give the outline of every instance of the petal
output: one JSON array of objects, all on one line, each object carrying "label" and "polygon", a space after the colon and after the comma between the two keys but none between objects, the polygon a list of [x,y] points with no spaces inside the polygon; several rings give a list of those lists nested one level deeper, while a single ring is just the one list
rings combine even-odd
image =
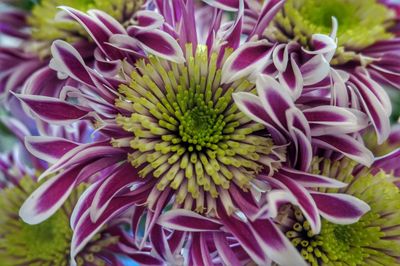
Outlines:
[{"label": "petal", "polygon": [[24,95],[20,94],[15,96],[28,106],[30,110],[42,120],[51,123],[62,125],[70,124],[75,121],[79,120],[87,116],[89,112],[86,108],[74,105],[64,101],[55,98],[43,96],[29,95]]},{"label": "petal", "polygon": [[38,136],[27,136],[25,139],[25,146],[30,153],[39,158],[53,164],[59,159],[66,153],[79,145],[78,143],[65,139],[56,137]]},{"label": "petal", "polygon": [[242,248],[246,251],[251,258],[258,265],[267,265],[268,259],[266,256],[265,252],[261,247],[258,242],[250,228],[248,224],[241,221],[237,219],[233,216],[229,216],[222,210],[218,210],[218,213],[224,226],[225,226],[228,232],[231,233],[240,244]]},{"label": "petal", "polygon": [[222,226],[217,220],[205,217],[201,215],[194,212],[182,209],[175,209],[177,210],[172,210],[165,213],[159,217],[157,223],[165,227],[176,230],[193,232],[212,231],[218,231]]},{"label": "petal", "polygon": [[390,133],[390,123],[389,118],[391,110],[391,104],[389,99],[385,91],[376,83],[370,79],[365,76],[361,75],[353,76],[349,79],[354,83],[356,88],[356,92],[359,96],[362,106],[364,110],[368,115],[373,124],[377,134],[378,138],[378,144],[382,144],[386,140]]},{"label": "petal", "polygon": [[347,194],[335,193],[327,193],[311,192],[312,197],[313,197],[322,216],[329,221],[336,224],[351,224],[356,222],[366,213],[370,210],[370,206],[363,201],[353,196]]},{"label": "petal", "polygon": [[164,17],[158,13],[153,11],[147,10],[139,10],[134,14],[134,18],[137,22],[139,27],[143,28],[144,29],[154,29],[158,28],[162,26],[164,22]]},{"label": "petal", "polygon": [[296,62],[293,57],[292,55],[290,59],[291,59],[289,64],[285,71],[279,73],[278,75],[280,83],[285,87],[293,99],[294,101],[300,97],[303,87],[303,78],[299,68]]},{"label": "petal", "polygon": [[280,173],[276,173],[274,177],[283,183],[291,194],[295,197],[297,201],[297,205],[299,206],[307,220],[309,221],[312,231],[317,234],[320,232],[321,226],[321,222],[317,207],[315,202],[307,190],[300,184],[296,182],[290,178]]},{"label": "petal", "polygon": [[315,84],[321,81],[329,74],[330,70],[330,66],[329,64],[322,55],[317,55],[315,56],[314,56],[304,64],[300,67],[300,70],[304,81],[304,85],[306,86]]},{"label": "petal", "polygon": [[143,252],[139,251],[137,252],[136,252],[128,254],[129,257],[133,259],[136,263],[139,263],[136,265],[149,266],[165,266],[165,265],[164,261],[148,253],[149,252]]},{"label": "petal", "polygon": [[115,170],[111,176],[108,176],[106,180],[102,184],[97,191],[92,203],[90,210],[90,215],[92,222],[96,222],[97,220],[107,208],[112,199],[117,195],[120,191],[128,189],[128,186],[133,183],[137,180],[138,176],[136,169],[132,167],[129,163],[123,163],[120,168]]},{"label": "petal", "polygon": [[264,4],[257,21],[256,26],[253,31],[250,35],[251,36],[255,35],[262,36],[262,35],[267,27],[268,27],[270,22],[275,18],[276,14],[280,11],[282,7],[285,2],[285,0],[273,0],[269,1],[265,1]]},{"label": "petal", "polygon": [[135,37],[139,42],[143,49],[148,52],[177,63],[184,63],[185,61],[182,50],[177,41],[170,35],[160,30],[155,29],[151,30],[141,30],[135,33]]},{"label": "petal", "polygon": [[[99,26],[101,25],[105,27],[113,34],[127,34],[126,30],[125,29],[118,21],[108,14],[100,10],[89,10],[88,13],[90,15],[94,18],[95,18],[101,23]],[[106,39],[100,39],[104,42],[108,40]]]},{"label": "petal", "polygon": [[294,246],[285,236],[275,224],[271,220],[268,219],[264,220],[258,220],[252,223],[250,228],[251,228],[258,242],[266,253],[268,257],[280,265],[294,265],[298,266],[302,265],[306,266],[307,264]]},{"label": "petal", "polygon": [[[102,22],[93,18],[82,12],[73,8],[65,6],[58,7],[65,11],[73,18],[84,27],[84,28],[89,34],[103,53],[107,54],[109,52],[109,48],[105,44],[109,38],[112,34]],[[112,22],[108,23],[110,24],[117,23],[112,18]],[[111,18],[108,16],[108,20]]]},{"label": "petal", "polygon": [[284,175],[291,178],[291,179],[305,187],[316,187],[337,188],[341,188],[347,186],[347,184],[339,181],[335,179],[320,175],[312,174],[303,171],[299,171],[291,168],[284,167],[279,170],[284,174]]},{"label": "petal", "polygon": [[268,61],[273,49],[273,45],[265,40],[259,41],[246,43],[242,45],[229,56],[223,65],[222,72],[221,83],[230,83],[234,81],[254,73],[256,71],[261,71],[264,67]]},{"label": "petal", "polygon": [[79,172],[79,167],[74,167],[76,168],[69,169],[46,181],[29,196],[20,208],[19,215],[27,224],[37,224],[45,220],[55,213],[63,204],[74,188],[76,183],[76,178]]},{"label": "petal", "polygon": [[334,106],[319,106],[303,110],[305,116],[310,124],[311,128],[311,132],[312,136],[316,136],[327,135],[355,133],[360,131],[368,126],[368,120],[366,115],[362,112],[357,110]]},{"label": "petal", "polygon": [[234,253],[230,247],[228,242],[223,233],[220,233],[217,232],[213,233],[213,238],[218,254],[225,265],[237,266],[241,266],[242,264],[241,263]]},{"label": "petal", "polygon": [[240,0],[204,0],[202,1],[214,7],[221,9],[225,11],[237,11],[239,8],[239,4]]},{"label": "petal", "polygon": [[233,98],[238,108],[249,117],[253,120],[266,126],[267,129],[273,138],[278,144],[282,144],[286,143],[286,138],[277,130],[276,126],[273,126],[274,122],[273,122],[268,114],[265,110],[262,104],[260,99],[256,95],[249,93],[243,92],[233,93]]},{"label": "petal", "polygon": [[102,227],[104,224],[119,214],[123,211],[130,206],[134,204],[134,200],[130,198],[125,197],[121,198],[114,198],[109,205],[107,209],[94,224],[89,217],[89,211],[88,209],[78,222],[73,234],[71,242],[71,264],[74,265],[75,263],[75,257],[85,246]]},{"label": "petal", "polygon": [[323,148],[328,149],[339,152],[352,159],[366,166],[370,166],[372,164],[374,156],[373,156],[372,152],[367,149],[364,145],[352,137],[347,135],[334,135],[336,136],[329,135],[326,135],[313,138],[312,143]]},{"label": "petal", "polygon": [[281,127],[284,131],[288,132],[288,128],[286,116],[286,111],[291,108],[295,108],[293,101],[289,95],[276,80],[269,76],[263,75],[257,79],[256,85],[258,94],[266,112],[277,125]]}]

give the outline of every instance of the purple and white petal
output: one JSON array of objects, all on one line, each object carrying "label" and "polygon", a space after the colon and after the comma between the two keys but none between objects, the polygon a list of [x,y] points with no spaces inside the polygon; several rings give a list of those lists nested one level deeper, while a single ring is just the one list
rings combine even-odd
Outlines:
[{"label": "purple and white petal", "polygon": [[177,210],[172,210],[165,213],[158,218],[157,223],[165,227],[176,230],[184,231],[197,232],[218,231],[222,226],[218,220],[210,218],[205,217],[192,211],[181,209],[175,209]]},{"label": "purple and white petal", "polygon": [[185,59],[183,55],[183,52],[177,41],[170,35],[162,31],[157,29],[151,30],[141,30],[137,31],[133,37],[139,41],[139,44],[146,52],[151,53],[171,61],[178,63],[184,63]]},{"label": "purple and white petal", "polygon": [[274,46],[265,40],[259,41],[246,43],[242,45],[229,56],[224,64],[222,68],[222,72],[221,83],[229,83],[254,73],[258,71],[260,72],[268,62],[273,50]]},{"label": "purple and white petal", "polygon": [[70,124],[75,121],[79,120],[89,115],[89,110],[83,107],[79,106],[51,97],[32,95],[26,95],[20,94],[16,95],[22,102],[28,106],[30,110],[42,120],[47,122],[61,125],[65,125]]},{"label": "purple and white petal", "polygon": [[374,157],[371,151],[366,148],[363,143],[361,143],[352,137],[347,135],[326,135],[313,138],[312,143],[317,146],[324,148],[333,150],[343,154],[348,157],[366,166],[370,166],[372,164]]},{"label": "purple and white petal", "polygon": [[66,153],[75,148],[80,144],[63,138],[56,137],[44,136],[26,136],[25,139],[25,146],[30,153],[39,158],[45,161],[53,164],[59,159]]},{"label": "purple and white petal", "polygon": [[366,213],[370,210],[370,206],[363,201],[353,196],[347,194],[335,193],[327,193],[311,192],[311,194],[316,203],[320,213],[324,218],[333,223],[338,224],[351,224],[356,222]]}]

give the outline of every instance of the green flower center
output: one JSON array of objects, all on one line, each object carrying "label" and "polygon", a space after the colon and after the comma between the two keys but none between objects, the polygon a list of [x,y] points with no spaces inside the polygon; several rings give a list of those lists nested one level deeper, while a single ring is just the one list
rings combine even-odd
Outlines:
[{"label": "green flower center", "polygon": [[269,30],[269,35],[278,40],[284,42],[291,40],[299,41],[303,46],[309,48],[312,35],[316,33],[329,34],[332,29],[332,17],[336,18],[338,22],[338,30],[337,34],[338,42],[338,49],[332,63],[339,64],[355,59],[359,51],[381,40],[389,39],[394,36],[387,30],[393,25],[395,14],[388,8],[374,0],[328,0],[324,1],[314,0],[287,0],[282,11],[278,13]]},{"label": "green flower center", "polygon": [[[116,106],[131,112],[130,116],[118,115],[117,122],[125,130],[134,134],[133,138],[112,140],[114,146],[128,145],[135,151],[127,157],[133,166],[140,169],[139,174],[144,178],[150,174],[159,180],[156,187],[162,191],[168,186],[177,190],[177,202],[181,203],[188,198],[204,201],[203,192],[215,198],[233,182],[246,192],[255,174],[265,168],[273,170],[280,165],[281,156],[276,153],[271,139],[267,136],[263,126],[248,119],[235,105],[232,98],[232,93],[238,91],[254,91],[255,85],[244,79],[228,85],[221,85],[221,70],[217,66],[217,54],[208,55],[207,47],[199,45],[193,55],[192,44],[187,44],[186,49],[186,63],[182,64],[173,63],[150,55],[149,60],[136,63],[137,70],[131,74],[132,79],[129,86],[120,85],[121,99],[116,100]],[[196,211],[203,212],[203,205],[200,201]],[[269,157],[275,153],[274,159]]]},{"label": "green flower center", "polygon": [[308,224],[299,210],[288,206],[281,211],[293,221],[291,228],[286,228],[286,235],[298,249],[306,261],[313,265],[348,265],[352,266],[363,265],[374,265],[377,261],[381,265],[397,265],[400,248],[399,236],[400,218],[400,192],[396,185],[392,183],[391,177],[382,172],[372,175],[366,167],[355,176],[351,175],[356,164],[346,159],[333,162],[316,158],[313,164],[313,173],[325,175],[350,184],[342,189],[326,189],[320,191],[345,193],[352,195],[370,204],[371,210],[356,223],[348,225],[335,224],[323,219],[320,235],[313,235]]},{"label": "green flower center", "polygon": [[[69,223],[69,218],[73,208],[79,197],[86,187],[81,186],[73,192],[62,208],[44,222],[36,225],[29,225],[22,221],[18,214],[20,207],[24,201],[39,185],[31,177],[27,176],[20,180],[18,187],[6,188],[0,191],[0,259],[1,265],[56,265],[65,266],[69,265],[70,253],[70,246],[73,233]],[[99,233],[76,258],[78,265],[105,265],[105,261],[96,255],[112,244],[117,243],[115,237],[101,237]]]}]

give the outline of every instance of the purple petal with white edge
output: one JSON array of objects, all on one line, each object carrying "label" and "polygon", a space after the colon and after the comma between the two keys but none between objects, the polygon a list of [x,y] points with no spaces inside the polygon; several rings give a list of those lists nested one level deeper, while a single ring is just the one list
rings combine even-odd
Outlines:
[{"label": "purple petal with white edge", "polygon": [[395,150],[386,155],[376,158],[371,168],[375,169],[375,171],[383,170],[387,173],[391,173],[399,171],[400,167],[399,161],[400,159],[400,148],[399,148]]},{"label": "purple petal with white edge", "polygon": [[113,174],[106,179],[102,184],[97,191],[92,203],[90,210],[90,215],[92,222],[96,222],[97,220],[107,208],[112,199],[121,191],[125,189],[128,189],[129,185],[135,182],[138,176],[136,169],[132,167],[129,163],[123,163],[120,168],[115,170]]},{"label": "purple petal with white edge", "polygon": [[76,164],[80,164],[82,165],[87,162],[93,160],[97,158],[112,157],[116,158],[120,158],[120,161],[123,161],[126,154],[124,150],[110,146],[110,144],[108,140],[104,141],[86,144],[80,145],[68,152],[54,164],[52,165],[41,174],[38,179],[41,180],[42,178],[61,170],[67,168]]},{"label": "purple petal with white edge", "polygon": [[207,247],[205,239],[204,234],[194,233],[192,235],[192,239],[191,243],[189,257],[190,255],[190,260],[189,264],[192,265],[213,265],[212,258],[211,260],[210,252]]},{"label": "purple petal with white edge", "polygon": [[215,232],[214,234],[213,232],[213,237],[214,243],[218,252],[218,253],[225,265],[237,266],[241,266],[242,265],[238,258],[237,258],[235,254],[229,246],[229,244],[223,233]]},{"label": "purple petal with white edge", "polygon": [[306,53],[311,54],[316,54],[323,55],[327,62],[330,62],[334,54],[337,47],[337,43],[336,43],[335,39],[330,36],[322,34],[313,34],[312,39],[312,47],[315,49],[312,51],[307,51],[303,49]]},{"label": "purple petal with white edge", "polygon": [[74,167],[76,168],[69,169],[46,181],[29,196],[20,208],[19,213],[20,217],[28,224],[37,224],[45,220],[55,213],[62,205],[74,188],[76,183],[76,178],[79,172],[79,167]]},{"label": "purple petal with white edge", "polygon": [[348,73],[344,73],[344,72],[339,70],[331,69],[331,76],[333,84],[332,91],[332,101],[333,105],[343,107],[348,107],[349,101],[349,97],[346,86],[345,82],[347,82],[348,78],[349,77],[343,77]]},{"label": "purple petal with white edge", "polygon": [[87,13],[95,18],[113,34],[127,34],[127,33],[124,27],[116,20],[113,17],[106,13],[100,10],[89,10]]},{"label": "purple petal with white edge", "polygon": [[249,117],[253,120],[262,124],[265,125],[269,132],[273,138],[278,144],[282,144],[286,143],[286,138],[277,130],[275,126],[272,125],[273,123],[270,117],[264,108],[260,100],[256,95],[249,93],[243,92],[233,93],[233,98],[238,108]]},{"label": "purple petal with white edge", "polygon": [[300,97],[302,91],[303,85],[303,79],[302,74],[296,62],[293,57],[294,56],[291,56],[290,61],[285,71],[281,72],[279,72],[278,77],[281,84],[286,88],[288,92],[294,100],[295,100]]},{"label": "purple petal with white edge", "polygon": [[229,56],[224,64],[223,63],[221,82],[224,83],[229,83],[251,74],[257,71],[261,71],[268,62],[268,60],[272,53],[274,46],[265,40],[259,41],[246,43],[242,45]]},{"label": "purple petal with white edge", "polygon": [[330,72],[330,66],[328,62],[322,55],[315,55],[309,60],[300,67],[300,69],[303,79],[304,85],[306,86],[315,84],[323,80]]},{"label": "purple petal with white edge", "polygon": [[156,55],[168,60],[178,63],[184,63],[185,59],[183,55],[183,52],[177,41],[170,35],[162,31],[157,29],[151,30],[141,30],[135,33],[135,37],[139,42],[142,47],[145,51]]},{"label": "purple petal with white edge", "polygon": [[272,56],[273,62],[277,70],[281,72],[285,71],[287,66],[289,56],[288,55],[288,49],[285,49],[287,45],[288,44],[280,44],[276,46],[277,47],[273,50],[273,54]]},{"label": "purple petal with white edge", "polygon": [[[358,95],[361,102],[363,108],[370,118],[377,134],[377,138],[378,144],[382,144],[386,140],[390,133],[390,125],[389,116],[388,112],[390,107],[384,107],[384,104],[387,105],[389,104],[384,100],[383,104],[382,103],[380,98],[376,92],[376,90],[371,90],[372,86],[371,80],[368,81],[364,76],[364,81],[361,75],[356,76],[352,75],[350,80],[355,84],[355,90]],[[380,94],[385,94],[385,91]],[[390,102],[389,106],[391,106]]]},{"label": "purple petal with white edge", "polygon": [[290,128],[290,134],[295,145],[296,149],[296,155],[295,159],[294,164],[298,166],[296,167],[301,170],[306,171],[308,170],[311,164],[313,156],[313,152],[311,142],[309,138],[301,131],[296,128]]},{"label": "purple petal with white edge", "polygon": [[111,31],[107,29],[105,25],[97,20],[78,10],[69,7],[63,6],[58,7],[63,9],[85,28],[85,29],[89,34],[103,53],[108,54],[109,50],[105,44],[108,40],[112,33]]},{"label": "purple petal with white edge", "polygon": [[257,35],[261,36],[270,23],[275,17],[275,16],[279,11],[282,7],[285,2],[285,0],[270,0],[264,2],[263,8],[261,11],[256,24],[257,25],[253,30],[253,32],[249,35],[252,36]]},{"label": "purple petal with white edge", "polygon": [[40,159],[53,164],[59,159],[66,153],[79,145],[78,143],[65,139],[57,137],[43,136],[26,136],[25,139],[25,146],[29,152]]},{"label": "purple petal with white edge", "polygon": [[366,213],[370,210],[369,205],[363,201],[353,196],[347,194],[335,193],[328,193],[310,192],[315,201],[319,210],[321,215],[327,220],[333,223],[338,224],[351,224],[356,222]]},{"label": "purple petal with white edge", "polygon": [[366,166],[371,166],[374,157],[371,151],[366,148],[363,143],[361,143],[352,137],[347,135],[323,135],[325,136],[320,136],[313,138],[312,143],[318,146],[329,150],[333,150],[343,154],[348,157]]},{"label": "purple petal with white edge", "polygon": [[138,40],[130,36],[121,34],[116,34],[112,36],[111,36],[109,42],[110,40],[110,45],[116,48],[121,50],[132,54],[139,58],[144,57],[145,57],[145,55],[140,53],[141,52],[141,48]]},{"label": "purple petal with white edge", "polygon": [[87,212],[90,207],[98,188],[101,184],[101,180],[99,180],[89,186],[80,196],[76,204],[70,217],[70,225],[73,231],[75,230],[77,224],[83,215]]},{"label": "purple petal with white edge", "polygon": [[95,85],[82,57],[79,53],[73,46],[66,42],[61,40],[57,40],[52,43],[51,49],[53,58],[50,62],[50,68],[62,73],[64,75],[70,76],[74,79],[82,82],[88,85],[95,86]]},{"label": "purple petal with white edge", "polygon": [[281,174],[282,173],[286,176],[305,187],[312,188],[322,187],[331,188],[342,188],[348,185],[335,179],[320,175],[312,174],[302,171],[301,171],[286,167],[284,167],[280,169]]},{"label": "purple petal with white edge", "polygon": [[362,112],[357,110],[334,106],[319,106],[303,110],[305,116],[310,124],[311,128],[311,136],[318,136],[332,134],[344,134],[356,132],[360,131],[368,126],[368,119],[366,115]]},{"label": "purple petal with white edge", "polygon": [[165,213],[158,218],[157,223],[165,227],[176,230],[193,232],[197,232],[218,231],[222,226],[217,220],[205,217],[201,215],[194,212],[182,209],[175,209],[177,210],[172,210]]},{"label": "purple petal with white edge", "polygon": [[[296,203],[297,201],[291,193],[286,190],[276,188],[271,191],[267,193],[267,200],[268,204],[264,204],[258,211],[256,215],[254,216],[252,220],[263,219],[276,218],[279,212],[279,208],[283,205],[289,203]],[[269,180],[273,180],[275,179],[271,179]],[[281,182],[278,183],[282,184]]]},{"label": "purple petal with white edge", "polygon": [[158,13],[153,11],[145,10],[139,10],[134,14],[134,18],[137,23],[138,23],[138,27],[145,29],[154,29],[158,28],[162,26],[164,22],[164,17]]},{"label": "purple petal with white edge", "polygon": [[75,121],[79,120],[87,116],[89,112],[86,108],[77,106],[60,100],[55,98],[51,97],[32,95],[26,95],[20,94],[15,96],[30,108],[30,110],[42,120],[47,122],[61,125],[65,125],[70,124]]},{"label": "purple petal with white edge", "polygon": [[225,226],[228,232],[232,234],[241,245],[242,247],[248,254],[254,262],[258,265],[268,265],[268,259],[266,256],[265,252],[261,247],[258,242],[253,233],[249,227],[248,223],[243,222],[237,219],[233,216],[228,216],[225,211],[219,208],[218,213],[224,226]]},{"label": "purple petal with white edge", "polygon": [[174,259],[168,244],[167,238],[164,231],[162,227],[156,224],[155,224],[150,233],[150,239],[153,247],[159,256],[163,258],[166,261],[173,261]]},{"label": "purple petal with white edge", "polygon": [[295,108],[294,103],[290,96],[282,87],[276,80],[269,76],[264,75],[260,75],[256,82],[256,88],[262,104],[266,112],[277,125],[281,127],[284,131],[288,132],[288,128],[286,116],[286,111],[291,108]]},{"label": "purple petal with white edge", "polygon": [[320,233],[321,226],[321,222],[317,207],[315,202],[307,190],[300,184],[296,182],[289,177],[288,177],[283,174],[278,172],[274,177],[280,181],[285,185],[287,190],[296,198],[297,204],[302,211],[307,220],[310,224],[312,231],[316,234]]},{"label": "purple petal with white edge", "polygon": [[114,198],[107,209],[103,214],[97,221],[97,222],[93,224],[89,216],[89,211],[88,209],[78,222],[73,234],[71,242],[71,264],[76,266],[75,257],[101,228],[107,222],[119,214],[124,210],[130,206],[134,204],[134,200],[126,197],[121,198]]},{"label": "purple petal with white edge", "polygon": [[221,9],[225,11],[237,11],[239,8],[239,2],[244,0],[204,0],[202,1],[213,7]]},{"label": "purple petal with white edge", "polygon": [[258,220],[252,223],[250,227],[254,234],[258,242],[266,253],[268,257],[280,265],[286,265],[288,266],[293,265],[300,266],[304,265],[304,266],[308,265],[294,246],[285,236],[277,226],[269,219],[263,220]]}]

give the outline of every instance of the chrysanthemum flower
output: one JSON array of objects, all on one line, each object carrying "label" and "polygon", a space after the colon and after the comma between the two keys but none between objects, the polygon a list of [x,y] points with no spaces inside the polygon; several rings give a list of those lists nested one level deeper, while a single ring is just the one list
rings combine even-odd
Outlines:
[{"label": "chrysanthemum flower", "polygon": [[[400,195],[398,187],[393,183],[394,179],[392,175],[380,170],[374,173],[370,169],[362,167],[347,159],[332,161],[325,159],[315,158],[312,169],[313,173],[320,173],[350,183],[347,187],[339,190],[335,189],[329,191],[342,193],[343,196],[353,195],[369,204],[372,209],[356,223],[349,225],[334,224],[324,219],[322,222],[321,233],[315,234],[310,230],[310,226],[300,211],[295,207],[288,205],[281,207],[278,222],[286,235],[310,265],[372,265],[376,264],[395,265],[400,262],[399,221]],[[335,206],[332,210],[344,208],[346,206]]]},{"label": "chrysanthemum flower", "polygon": [[[1,178],[0,205],[1,212],[0,219],[0,260],[5,265],[69,265],[70,259],[70,244],[73,232],[70,226],[70,219],[74,206],[87,186],[83,184],[72,191],[70,196],[55,214],[42,223],[34,225],[27,224],[18,215],[20,207],[29,195],[40,186],[36,177],[43,169],[28,168],[25,162],[20,161],[21,154],[16,150],[9,154],[0,155],[0,174]],[[117,246],[120,236],[124,235],[123,229],[119,227],[119,222],[115,221],[113,225],[105,225],[74,258],[78,265],[122,265],[117,258],[117,252],[121,252]]]},{"label": "chrysanthemum flower", "polygon": [[[267,264],[271,259],[282,264],[304,264],[291,245],[270,220],[274,208],[282,195],[305,211],[315,233],[320,230],[320,212],[326,211],[324,207],[317,207],[308,189],[314,187],[342,187],[346,184],[318,175],[311,175],[290,168],[295,165],[307,170],[312,154],[309,121],[305,119],[301,107],[295,105],[292,98],[300,99],[303,84],[280,80],[291,95],[287,97],[276,92],[276,104],[272,101],[270,115],[275,117],[267,122],[247,117],[234,102],[232,94],[240,92],[254,98],[256,91],[272,91],[281,85],[271,77],[271,84],[255,82],[260,70],[271,57],[275,47],[265,40],[240,44],[242,9],[233,23],[221,26],[220,18],[222,11],[215,9],[210,13],[211,23],[205,37],[197,32],[193,2],[161,1],[156,4],[163,15],[145,27],[132,26],[125,29],[114,19],[106,16],[101,22],[95,19],[97,12],[86,14],[71,8],[63,8],[88,30],[100,47],[106,47],[105,41],[127,54],[117,75],[111,78],[91,69],[74,47],[63,41],[55,41],[52,46],[53,57],[51,65],[62,76],[68,76],[81,84],[76,87],[66,86],[60,98],[31,95],[18,95],[36,117],[50,123],[67,124],[77,120],[90,120],[107,139],[83,145],[60,139],[28,139],[27,145],[35,155],[55,163],[42,175],[57,174],[32,194],[21,209],[21,215],[24,220],[34,223],[44,220],[56,211],[74,187],[99,171],[103,171],[79,202],[71,222],[75,232],[72,242],[72,257],[109,218],[135,205],[145,206],[133,218],[133,228],[143,218],[146,223],[141,245],[150,237],[157,223],[171,229],[191,232],[208,231],[224,232],[223,238],[228,239],[232,236],[252,260],[259,264]],[[340,134],[356,133],[367,125],[367,116],[356,110],[327,106],[330,121],[316,121],[315,134],[322,134],[338,125],[343,126]],[[322,49],[295,73],[311,85],[323,79],[329,67],[324,60]],[[365,204],[353,197],[344,199],[330,195],[324,195],[324,202],[335,204],[347,204],[349,209],[340,213],[338,220],[350,222],[359,218],[366,210]],[[329,151],[336,150],[349,154],[367,164],[371,161],[369,152],[345,135],[351,148],[336,149],[328,145],[322,146]],[[290,160],[286,164],[285,148],[289,145],[288,136],[299,141],[291,146]],[[99,29],[104,26],[116,33],[106,40]],[[269,192],[271,184],[286,192],[272,197]],[[202,236],[195,247],[205,252]],[[288,109],[287,99],[291,108],[286,118],[281,111]],[[147,52],[138,57],[137,46]],[[295,128],[290,133],[285,131],[291,123]],[[332,137],[324,139],[328,143],[335,143]],[[311,117],[321,110],[310,110]],[[236,245],[225,245],[224,248],[232,249]],[[315,101],[327,102],[318,96]],[[182,234],[179,239],[183,241],[187,238]],[[52,191],[61,191],[56,196]],[[160,248],[165,248],[165,241]]]},{"label": "chrysanthemum flower", "polygon": [[[44,0],[32,5],[30,10],[23,10],[13,7],[2,10],[0,16],[0,26],[2,35],[11,37],[16,40],[14,46],[0,46],[0,82],[0,99],[7,100],[11,97],[10,92],[20,92],[22,87],[29,93],[45,95],[58,96],[63,86],[70,85],[71,80],[58,79],[55,71],[48,67],[51,54],[50,47],[52,42],[57,39],[66,40],[80,50],[85,61],[98,71],[104,74],[108,73],[113,74],[116,66],[113,60],[104,61],[105,53],[109,59],[122,59],[122,56],[112,51],[112,47],[106,47],[96,48],[87,32],[73,19],[57,7],[66,5],[86,11],[92,8],[99,8],[101,12],[94,14],[97,20],[101,21],[103,17],[112,16],[122,23],[131,24],[140,24],[140,10],[146,1],[138,0],[132,1],[120,0],[111,2],[102,0],[85,1],[75,0],[62,1],[58,0]],[[104,38],[108,38],[113,30],[101,27],[101,32]],[[96,63],[92,60],[97,57]],[[14,3],[17,7],[19,3]]]}]

